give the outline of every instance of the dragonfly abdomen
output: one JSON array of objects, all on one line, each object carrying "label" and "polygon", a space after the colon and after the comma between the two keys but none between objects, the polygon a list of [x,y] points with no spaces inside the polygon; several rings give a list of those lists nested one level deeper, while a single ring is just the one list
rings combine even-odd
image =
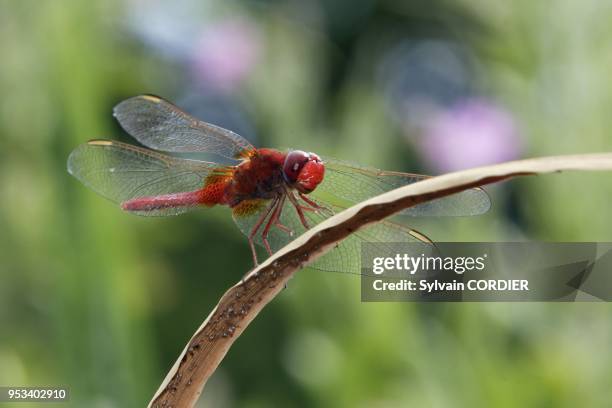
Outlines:
[{"label": "dragonfly abdomen", "polygon": [[179,208],[196,206],[202,203],[202,195],[204,190],[197,190],[195,191],[187,192],[163,195],[156,196],[135,198],[121,203],[121,208],[126,211],[135,212],[144,212],[160,210],[172,208]]}]

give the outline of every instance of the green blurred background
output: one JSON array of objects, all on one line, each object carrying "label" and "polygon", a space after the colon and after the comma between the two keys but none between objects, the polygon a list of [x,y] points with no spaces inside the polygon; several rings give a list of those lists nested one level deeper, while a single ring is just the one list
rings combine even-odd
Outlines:
[{"label": "green blurred background", "polygon": [[[522,157],[612,150],[612,2],[561,0],[497,2],[484,0],[434,1],[214,1],[0,0],[0,385],[66,385],[72,390],[71,407],[138,407],[146,404],[189,338],[225,290],[252,266],[249,248],[224,207],[166,219],[145,219],[125,214],[69,176],[64,166],[71,149],[91,138],[129,139],[112,119],[112,107],[121,100],[140,93],[160,94],[200,118],[239,132],[259,146],[294,147],[386,169],[435,173]],[[607,304],[360,304],[359,278],[303,270],[239,338],[203,392],[199,407],[399,407],[540,407],[609,406],[612,396],[612,310]],[[411,224],[438,241],[495,240],[612,241],[612,173],[546,175],[489,188],[494,204],[489,215],[458,219],[417,219]]]}]

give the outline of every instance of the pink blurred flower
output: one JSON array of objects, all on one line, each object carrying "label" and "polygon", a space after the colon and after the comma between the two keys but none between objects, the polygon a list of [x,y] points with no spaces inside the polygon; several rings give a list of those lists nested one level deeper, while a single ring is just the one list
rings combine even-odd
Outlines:
[{"label": "pink blurred flower", "polygon": [[521,154],[522,144],[515,123],[510,113],[490,102],[479,99],[469,99],[461,102],[449,109],[437,111],[431,115],[423,126],[423,132],[417,146],[423,157],[432,168],[439,172],[446,172],[516,159]]},{"label": "pink blurred flower", "polygon": [[246,79],[254,68],[259,58],[261,49],[261,38],[256,26],[244,19],[229,20],[207,27],[202,33],[193,51],[193,70],[195,77],[205,85],[220,91],[230,91],[234,89]]}]

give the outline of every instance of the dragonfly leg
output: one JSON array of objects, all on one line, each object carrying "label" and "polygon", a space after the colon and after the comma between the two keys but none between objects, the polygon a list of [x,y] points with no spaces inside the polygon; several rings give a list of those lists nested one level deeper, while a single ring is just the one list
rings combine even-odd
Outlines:
[{"label": "dragonfly leg", "polygon": [[[286,232],[290,236],[294,236],[295,233],[293,229],[284,225],[280,222],[280,217],[282,213],[284,206],[285,205],[283,205],[279,212],[276,223],[275,224],[278,228]],[[283,198],[283,204],[284,204],[285,198]]]},{"label": "dragonfly leg", "polygon": [[300,205],[297,200],[293,194],[294,193],[290,193],[288,194],[290,203],[295,207],[295,211],[297,211],[299,218],[300,216],[300,221],[304,227],[304,228],[309,229],[310,227],[307,221],[306,220],[306,216],[304,216],[304,209],[305,207]]},{"label": "dragonfly leg", "polygon": [[280,216],[281,216],[284,205],[285,199],[287,199],[283,196],[280,203],[279,204],[280,209],[279,210],[275,220],[274,221],[274,226],[285,232],[289,235],[292,236],[294,235],[294,231],[280,222]]},{"label": "dragonfly leg", "polygon": [[281,213],[283,204],[284,204],[285,196],[281,196],[281,199],[275,199],[274,210],[267,223],[262,233],[261,237],[265,247],[270,256],[272,255],[272,251],[269,243],[267,239],[271,227],[277,223]]},{"label": "dragonfly leg", "polygon": [[[287,196],[293,205],[297,212],[301,222],[303,226],[307,229],[309,229],[309,227],[308,222],[307,222],[303,211],[307,208],[307,207],[301,206],[294,195],[292,191],[287,191],[285,195]],[[308,208],[309,210],[314,211],[316,210],[309,208]]]},{"label": "dragonfly leg", "polygon": [[262,213],[257,222],[249,234],[248,239],[249,245],[251,249],[255,267],[259,264],[257,259],[257,255],[255,247],[254,238],[258,231],[261,227],[265,220],[275,207],[278,202],[278,198],[276,198],[270,205],[267,210]]},{"label": "dragonfly leg", "polygon": [[333,211],[329,208],[325,206],[321,205],[315,201],[311,199],[304,194],[303,193],[299,193],[299,197],[309,205],[316,210],[319,210],[327,212],[333,215]]},{"label": "dragonfly leg", "polygon": [[277,220],[274,225],[281,230],[285,232],[291,236],[294,234],[294,231],[288,227],[280,223],[281,222]]},{"label": "dragonfly leg", "polygon": [[257,255],[254,243],[255,242],[251,239],[253,238],[248,238],[249,247],[250,247],[252,254],[254,265],[255,267],[259,265],[257,257]]}]

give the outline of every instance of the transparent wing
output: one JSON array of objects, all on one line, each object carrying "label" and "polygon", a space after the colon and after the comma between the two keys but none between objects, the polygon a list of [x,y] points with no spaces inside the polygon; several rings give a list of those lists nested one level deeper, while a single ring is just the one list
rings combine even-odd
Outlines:
[{"label": "transparent wing", "polygon": [[[226,172],[228,168],[220,167],[218,164],[172,157],[146,149],[115,141],[99,140],[93,140],[76,148],[70,155],[68,159],[68,171],[85,185],[113,202],[120,203],[137,198],[155,196],[191,191],[203,188],[207,177],[212,174]],[[137,213],[141,215],[173,215],[186,211],[190,207],[177,207]]]},{"label": "transparent wing", "polygon": [[[361,253],[362,243],[366,242],[371,243],[377,243],[378,248],[385,248],[390,243],[413,242],[424,242],[433,244],[427,237],[417,231],[390,221],[383,221],[369,226],[349,236],[328,253],[313,263],[310,267],[327,272],[332,272],[352,274],[361,274]],[[394,247],[390,247],[384,252],[389,253],[393,253]]]},{"label": "transparent wing", "polygon": [[195,119],[171,103],[159,97],[150,95],[141,95],[126,100],[118,104],[114,109],[114,115],[124,129],[142,144],[156,150],[171,152],[203,152],[212,153],[234,159],[246,156],[254,150],[253,146],[241,136],[235,133],[217,126]]},{"label": "transparent wing", "polygon": [[[309,266],[322,271],[352,274],[360,274],[361,248],[361,242],[374,242],[382,245],[395,242],[431,242],[428,238],[417,231],[391,221],[384,221],[367,227],[352,234],[340,243],[331,251]],[[293,232],[292,234],[276,226],[272,226],[267,238],[274,253],[305,231],[294,206],[287,200],[284,205],[280,218],[280,224]],[[272,200],[263,200],[256,204],[258,210],[245,215],[234,215],[234,220],[243,233],[248,236],[260,219],[262,215],[268,213]],[[329,217],[332,213],[306,211],[304,214],[310,227],[314,226]],[[261,229],[254,238],[256,243],[263,247]],[[317,203],[326,205],[335,213],[345,209],[337,206],[329,207],[329,203]],[[271,215],[269,213],[262,225],[262,229]]]},{"label": "transparent wing", "polygon": [[[373,168],[363,167],[328,158],[324,158],[326,170],[324,180],[310,195],[323,201],[347,207],[364,200],[393,189],[426,179],[430,176],[405,173],[384,171]],[[474,188],[453,195],[435,200],[405,210],[399,214],[414,216],[463,216],[483,214],[489,210],[491,204],[488,195],[483,189]]]},{"label": "transparent wing", "polygon": [[[325,157],[326,172],[323,182],[307,197],[312,200],[336,213],[356,203],[384,192],[428,178],[427,176],[406,173],[390,172],[369,168],[361,167]],[[334,272],[360,274],[361,242],[370,242],[384,245],[389,243],[418,241],[432,243],[426,236],[415,230],[391,220],[387,220],[367,227],[349,236],[330,252],[311,265],[315,269]],[[401,214],[413,216],[455,216],[483,214],[490,208],[490,199],[484,190],[475,188],[405,210]],[[280,218],[281,227],[272,224],[267,238],[273,253],[305,231],[293,203],[286,199]],[[234,213],[234,221],[247,237],[264,216],[260,229],[254,237],[256,243],[263,247],[261,232],[274,212],[269,210],[273,204],[271,200],[264,201],[260,200],[252,205],[256,210],[238,214]],[[304,215],[311,227],[329,217],[331,213],[306,211]],[[299,199],[304,206],[308,204]],[[294,234],[289,234],[286,230],[290,230]]]}]

